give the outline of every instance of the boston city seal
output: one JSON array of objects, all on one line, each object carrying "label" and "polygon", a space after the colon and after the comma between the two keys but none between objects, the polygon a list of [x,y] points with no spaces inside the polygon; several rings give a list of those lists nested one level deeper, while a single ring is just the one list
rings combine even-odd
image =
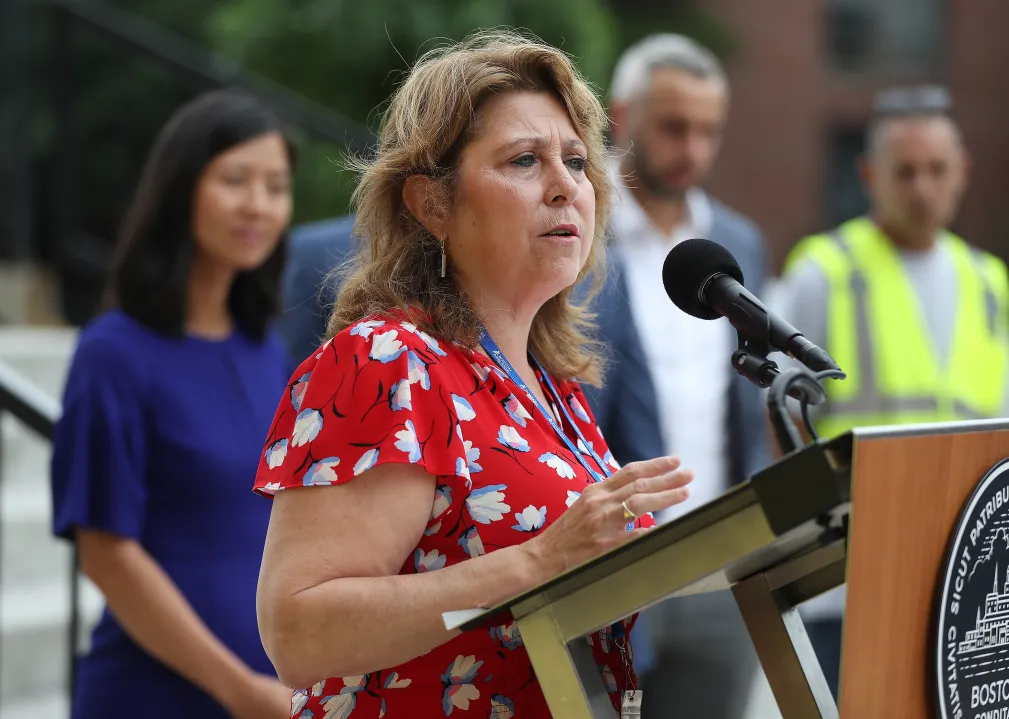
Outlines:
[{"label": "boston city seal", "polygon": [[937,716],[941,719],[1009,719],[1009,459],[1001,461],[985,474],[969,498],[953,531],[937,595],[934,647],[934,667],[937,686]]}]

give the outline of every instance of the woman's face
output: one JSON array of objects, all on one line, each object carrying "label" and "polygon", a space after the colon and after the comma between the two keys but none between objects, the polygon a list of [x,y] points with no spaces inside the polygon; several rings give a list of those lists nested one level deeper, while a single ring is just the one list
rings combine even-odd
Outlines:
[{"label": "woman's face", "polygon": [[195,243],[199,254],[216,265],[237,272],[253,270],[263,264],[275,250],[290,220],[292,209],[290,163],[285,141],[279,133],[273,132],[249,140],[215,156],[202,173],[195,190],[193,223]]},{"label": "woman's face", "polygon": [[522,91],[493,96],[480,109],[478,134],[462,151],[455,204],[444,228],[450,261],[465,291],[482,308],[535,312],[546,301],[574,283],[586,261],[594,238],[595,192],[585,173],[587,148],[578,135],[563,104],[553,94]]}]

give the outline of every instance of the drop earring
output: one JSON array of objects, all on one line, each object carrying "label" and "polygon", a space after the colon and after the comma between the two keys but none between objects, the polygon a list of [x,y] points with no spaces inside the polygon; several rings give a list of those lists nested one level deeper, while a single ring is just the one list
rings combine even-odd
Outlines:
[{"label": "drop earring", "polygon": [[445,279],[447,270],[447,258],[446,249],[447,237],[442,240],[441,245],[441,254],[440,277]]}]

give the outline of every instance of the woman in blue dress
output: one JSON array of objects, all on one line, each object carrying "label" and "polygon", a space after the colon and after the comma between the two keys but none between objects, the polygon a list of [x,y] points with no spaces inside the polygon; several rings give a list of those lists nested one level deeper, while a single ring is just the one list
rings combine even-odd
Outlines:
[{"label": "woman in blue dress", "polygon": [[276,404],[290,374],[291,362],[268,326],[278,307],[285,234],[291,215],[291,175],[295,152],[279,121],[254,98],[234,91],[217,91],[198,97],[175,113],[156,140],[123,227],[109,282],[109,309],[83,328],[66,384],[63,416],[55,429],[52,468],[55,534],[78,543],[81,569],[103,591],[108,607],[93,635],[91,651],[79,662],[74,719],[126,717],[280,719],[289,715],[291,692],[280,684],[261,644],[256,617],[256,587],[270,510],[249,491]]}]

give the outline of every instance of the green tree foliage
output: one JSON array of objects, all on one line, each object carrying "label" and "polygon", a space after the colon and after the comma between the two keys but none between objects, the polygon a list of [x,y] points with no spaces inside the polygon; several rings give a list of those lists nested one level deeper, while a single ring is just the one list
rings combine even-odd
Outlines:
[{"label": "green tree foliage", "polygon": [[[104,0],[97,4],[129,14],[227,58],[374,131],[385,101],[417,56],[441,43],[460,39],[474,30],[508,26],[525,30],[569,52],[589,80],[604,93],[620,47],[648,32],[677,30],[692,34],[722,53],[730,46],[714,24],[688,0],[667,0],[659,5],[647,0],[257,0]],[[123,47],[89,28],[78,26],[69,62],[60,70],[71,74],[73,133],[69,146],[56,147],[52,130],[60,106],[42,91],[38,160],[37,226],[44,233],[51,210],[45,190],[57,173],[70,172],[78,228],[110,246],[156,132],[174,109],[200,88],[198,83],[185,82],[158,62]],[[337,216],[346,211],[355,178],[341,170],[344,147],[300,135],[301,158],[296,180],[295,222]],[[65,280],[77,288],[65,302],[70,321],[83,321],[93,309],[101,274],[80,274],[81,264],[72,258],[65,263]],[[40,79],[53,76],[54,42],[49,33],[52,11],[40,10],[37,73]],[[39,241],[51,260],[66,254],[67,239]]]},{"label": "green tree foliage", "polygon": [[[508,26],[525,29],[573,54],[588,77],[599,80],[609,72],[616,50],[615,26],[609,11],[601,0],[506,0],[384,0],[378,1],[304,0],[280,4],[274,0],[229,0],[218,7],[206,24],[206,37],[212,46],[247,67],[376,129],[380,109],[411,64],[423,52],[447,41],[460,39],[475,29]],[[307,218],[337,214],[344,211],[354,181],[340,172],[342,150],[327,143],[305,141],[297,192],[298,217]]]}]

